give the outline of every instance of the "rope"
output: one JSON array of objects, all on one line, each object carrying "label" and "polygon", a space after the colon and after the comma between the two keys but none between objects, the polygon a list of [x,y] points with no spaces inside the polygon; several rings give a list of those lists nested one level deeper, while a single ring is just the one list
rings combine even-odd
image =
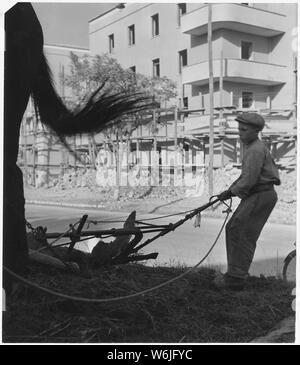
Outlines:
[{"label": "rope", "polygon": [[[183,215],[187,213],[189,213],[195,211],[195,209],[191,209],[191,210],[182,211],[180,212],[167,215],[162,215],[157,217],[142,219],[144,220],[136,220],[136,223],[143,224],[143,222],[155,220],[165,218],[171,217],[179,215]],[[124,220],[88,220],[88,224],[93,224],[95,225],[101,223],[123,223],[126,221]]]},{"label": "rope", "polygon": [[[152,218],[147,218],[142,220],[138,220],[135,222],[139,223],[143,223],[145,221],[150,221],[159,219],[164,218],[180,215],[194,211],[196,209],[192,209],[190,210],[184,211],[168,215],[164,215]],[[89,220],[89,223],[93,224],[104,223],[123,223],[126,221],[120,220]]]},{"label": "rope", "polygon": [[[203,263],[203,262],[209,255],[215,246],[221,234],[228,219],[230,213],[230,209],[227,209],[227,214],[222,225],[220,230],[214,242],[210,248],[201,260],[192,267],[183,273],[175,277],[160,284],[144,290],[137,293],[111,298],[97,298],[93,299],[84,297],[76,296],[69,295],[60,293],[47,288],[45,288],[17,274],[11,270],[4,266],[3,265],[4,270],[25,284],[38,289],[42,291],[60,298],[79,302],[94,303],[106,303],[119,301],[134,298],[139,296],[144,295],[161,288],[174,282],[187,275],[194,270]],[[230,208],[232,204],[232,200],[230,201]]]}]

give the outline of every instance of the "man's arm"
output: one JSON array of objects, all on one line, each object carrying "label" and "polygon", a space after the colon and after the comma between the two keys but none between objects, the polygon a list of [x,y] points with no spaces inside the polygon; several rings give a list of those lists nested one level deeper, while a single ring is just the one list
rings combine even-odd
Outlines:
[{"label": "man's arm", "polygon": [[241,175],[229,186],[228,190],[232,190],[230,189],[240,180],[242,175]]}]

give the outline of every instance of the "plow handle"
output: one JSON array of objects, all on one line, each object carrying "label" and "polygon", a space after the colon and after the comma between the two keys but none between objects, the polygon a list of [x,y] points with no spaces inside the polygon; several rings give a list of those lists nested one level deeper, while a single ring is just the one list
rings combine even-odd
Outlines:
[{"label": "plow handle", "polygon": [[78,242],[80,239],[80,235],[84,225],[88,217],[88,215],[84,214],[86,215],[83,215],[77,228],[76,232],[71,235],[71,239],[72,243],[70,245],[68,249],[68,253],[71,253],[77,241]]},{"label": "plow handle", "polygon": [[137,252],[138,251],[142,248],[149,244],[153,241],[159,237],[163,236],[171,231],[174,231],[177,227],[181,225],[186,221],[190,219],[199,213],[208,208],[219,201],[218,197],[217,199],[211,200],[206,204],[196,209],[192,212],[191,213],[186,215],[184,218],[173,224],[171,224],[155,236],[145,241],[145,242],[134,248],[133,252]]}]

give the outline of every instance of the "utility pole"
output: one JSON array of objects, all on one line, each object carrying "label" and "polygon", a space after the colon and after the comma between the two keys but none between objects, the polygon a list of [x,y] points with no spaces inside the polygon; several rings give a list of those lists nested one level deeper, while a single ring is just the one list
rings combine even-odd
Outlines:
[{"label": "utility pole", "polygon": [[297,55],[294,55],[294,111],[293,109],[294,119],[295,123],[294,128],[297,128],[297,96],[298,98],[297,91],[298,84],[297,81]]},{"label": "utility pole", "polygon": [[[294,55],[294,108],[293,112],[294,116],[294,127],[293,125],[294,130],[297,130],[297,101],[298,97],[297,90],[298,86],[297,73],[297,55]],[[297,160],[297,142],[296,137],[294,142],[295,144],[295,157]],[[297,133],[296,131],[295,133]]]},{"label": "utility pole", "polygon": [[208,168],[209,188],[209,196],[213,196],[213,169],[214,147],[214,103],[213,94],[214,90],[213,79],[213,70],[212,47],[212,4],[208,2],[208,37],[207,35],[208,43],[208,48],[209,70],[209,98],[210,102],[209,123],[209,164]]}]

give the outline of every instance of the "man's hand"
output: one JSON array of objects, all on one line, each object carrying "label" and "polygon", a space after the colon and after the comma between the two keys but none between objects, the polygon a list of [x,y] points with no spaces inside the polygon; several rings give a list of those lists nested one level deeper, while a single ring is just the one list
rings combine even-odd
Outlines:
[{"label": "man's hand", "polygon": [[225,190],[225,191],[218,195],[217,196],[219,200],[223,201],[228,199],[232,197],[233,195],[231,191],[232,190]]}]

